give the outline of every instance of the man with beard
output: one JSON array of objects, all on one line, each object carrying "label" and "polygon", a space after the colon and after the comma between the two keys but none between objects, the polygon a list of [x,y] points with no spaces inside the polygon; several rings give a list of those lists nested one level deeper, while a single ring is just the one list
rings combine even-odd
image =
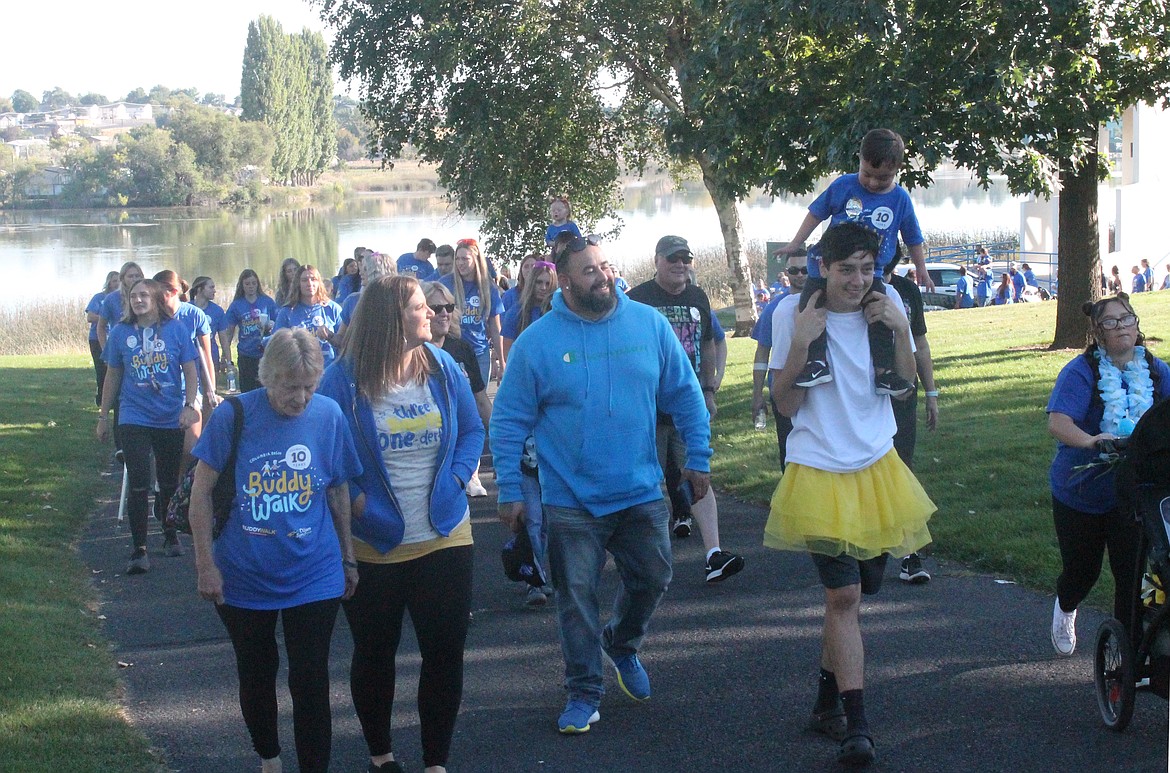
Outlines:
[{"label": "man with beard", "polygon": [[[655,458],[656,408],[670,414],[686,443],[685,476],[699,499],[709,492],[709,416],[695,372],[664,316],[616,291],[596,237],[575,237],[556,258],[560,291],[553,296],[552,308],[517,338],[510,352],[509,364],[495,401],[489,433],[499,488],[499,519],[515,532],[523,519],[520,460],[526,438],[533,433],[541,455],[539,474],[548,542],[547,557],[554,583],[568,701],[557,723],[562,734],[587,733],[604,695],[603,657],[612,662],[620,689],[637,702],[650,698],[650,681],[637,656],[651,617],[672,576],[668,513],[660,488],[661,473]],[[621,582],[610,621],[603,627],[599,621],[598,585],[607,550],[615,558]]]},{"label": "man with beard", "polygon": [[[716,414],[715,394],[717,390],[715,335],[709,299],[704,291],[691,282],[689,273],[694,256],[686,239],[669,234],[658,241],[654,255],[655,277],[631,289],[629,299],[655,307],[667,320],[686,353],[699,380],[711,418]],[[745,563],[741,556],[721,550],[716,499],[713,490],[703,497],[683,492],[678,472],[688,451],[669,415],[660,409],[656,431],[657,451],[671,501],[674,518],[674,535],[681,537],[690,536],[692,516],[698,525],[706,553],[704,572],[706,583],[719,582],[739,572]]]}]

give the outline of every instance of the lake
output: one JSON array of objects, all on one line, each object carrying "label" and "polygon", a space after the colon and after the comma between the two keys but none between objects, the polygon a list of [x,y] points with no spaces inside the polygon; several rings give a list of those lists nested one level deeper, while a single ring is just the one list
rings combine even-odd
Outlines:
[{"label": "lake", "polygon": [[[203,209],[77,210],[0,212],[0,263],[5,281],[23,289],[7,303],[17,305],[57,298],[88,297],[99,290],[107,272],[132,259],[140,264],[148,276],[169,267],[188,280],[205,273],[220,285],[220,302],[225,301],[242,269],[249,266],[270,282],[287,256],[319,266],[323,275],[331,276],[358,245],[395,255],[412,250],[419,239],[426,236],[440,244],[478,235],[479,219],[454,215],[440,195],[382,193],[351,198],[338,205],[290,211],[239,212]],[[704,189],[695,183],[676,191],[668,181],[656,180],[626,186],[622,233],[604,246],[609,257],[625,268],[651,259],[656,239],[671,232],[686,237],[694,248],[719,247],[722,243],[717,217]],[[923,231],[978,234],[996,231],[1019,232],[1019,199],[1010,195],[1002,183],[984,191],[964,176],[941,178],[929,189],[911,191]],[[783,241],[795,232],[815,195],[774,198],[760,194],[740,203],[745,239]]]}]

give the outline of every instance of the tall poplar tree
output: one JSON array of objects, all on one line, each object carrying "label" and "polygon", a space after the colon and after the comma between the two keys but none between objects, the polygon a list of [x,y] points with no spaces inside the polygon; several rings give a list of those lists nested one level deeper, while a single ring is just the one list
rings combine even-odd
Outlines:
[{"label": "tall poplar tree", "polygon": [[271,129],[275,142],[271,165],[273,177],[289,184],[312,184],[336,154],[336,127],[331,108],[333,83],[327,48],[322,35],[305,30],[299,34],[285,34],[279,22],[268,15],[249,24],[241,78],[241,106],[243,120],[262,121]]}]

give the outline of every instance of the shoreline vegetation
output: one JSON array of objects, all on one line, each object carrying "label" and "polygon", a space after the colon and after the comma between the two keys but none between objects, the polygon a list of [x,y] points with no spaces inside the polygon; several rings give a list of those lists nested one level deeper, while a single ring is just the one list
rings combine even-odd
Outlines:
[{"label": "shoreline vegetation", "polygon": [[[160,770],[157,755],[120,709],[116,667],[97,614],[99,583],[78,560],[76,541],[90,514],[116,492],[108,474],[108,448],[93,441],[93,378],[88,356],[79,353],[48,356],[0,356],[0,392],[6,396],[0,427],[0,575],[6,592],[0,617],[0,662],[6,663],[4,689],[0,691],[0,760],[23,773],[46,773],[62,769],[114,773]],[[1047,473],[1054,445],[1046,430],[1044,407],[1057,373],[1077,352],[1045,349],[1055,322],[1056,304],[1022,304],[927,315],[940,397],[940,425],[934,433],[919,425],[916,471],[939,510],[929,524],[935,541],[930,550],[942,568],[935,582],[946,582],[946,574],[974,570],[1051,594],[1060,566],[1051,520]],[[753,340],[729,339],[729,364],[714,425],[712,477],[723,494],[766,506],[778,479],[774,429],[755,431],[750,413]],[[1170,292],[1137,296],[1133,300],[1156,355],[1170,355],[1161,336],[1170,326]],[[1105,571],[1086,604],[1109,609],[1113,583]],[[84,351],[84,333],[70,323],[77,341],[72,350]],[[1038,618],[1034,636],[1046,638],[1048,621]]]}]

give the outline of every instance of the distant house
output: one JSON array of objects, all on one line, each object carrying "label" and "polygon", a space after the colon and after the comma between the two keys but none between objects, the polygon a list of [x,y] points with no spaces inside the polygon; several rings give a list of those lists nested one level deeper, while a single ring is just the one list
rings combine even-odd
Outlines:
[{"label": "distant house", "polygon": [[139,121],[146,122],[154,120],[154,107],[150,104],[143,104],[124,102],[118,102],[98,107],[101,121]]},{"label": "distant house", "polygon": [[31,175],[25,187],[24,193],[26,197],[31,199],[42,198],[53,198],[61,195],[65,187],[72,180],[72,173],[64,167],[49,166],[39,170]]},{"label": "distant house", "polygon": [[19,113],[11,112],[7,113],[0,113],[0,131],[8,128],[21,126],[23,123],[23,115]]},{"label": "distant house", "polygon": [[14,140],[4,143],[11,151],[13,158],[18,159],[25,159],[34,158],[46,154],[49,148],[49,143],[46,139],[31,138],[29,139],[20,139]]}]

